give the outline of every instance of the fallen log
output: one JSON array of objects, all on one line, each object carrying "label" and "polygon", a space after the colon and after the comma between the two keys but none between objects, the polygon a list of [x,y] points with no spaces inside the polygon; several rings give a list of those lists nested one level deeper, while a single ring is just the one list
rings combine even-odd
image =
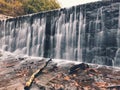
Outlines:
[{"label": "fallen log", "polygon": [[49,60],[48,60],[42,68],[37,70],[36,72],[32,74],[30,78],[26,83],[24,89],[25,90],[29,90],[31,85],[32,85],[33,80],[39,75],[40,75],[45,68],[46,68],[50,61],[52,61],[52,59],[51,59]]}]

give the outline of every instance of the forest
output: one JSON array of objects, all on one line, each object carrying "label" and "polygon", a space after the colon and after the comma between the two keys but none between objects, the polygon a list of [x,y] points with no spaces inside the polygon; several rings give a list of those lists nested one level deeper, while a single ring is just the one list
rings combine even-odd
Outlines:
[{"label": "forest", "polygon": [[60,8],[60,5],[57,0],[0,0],[0,14],[2,14],[10,16],[18,16],[27,14],[36,13],[42,11],[44,11],[56,9]]}]

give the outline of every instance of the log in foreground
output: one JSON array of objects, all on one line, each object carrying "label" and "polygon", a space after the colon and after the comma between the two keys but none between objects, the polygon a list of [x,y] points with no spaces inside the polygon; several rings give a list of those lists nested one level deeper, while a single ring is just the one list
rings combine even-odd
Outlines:
[{"label": "log in foreground", "polygon": [[33,80],[40,74],[41,74],[44,69],[46,68],[50,61],[52,61],[52,59],[49,59],[41,69],[39,69],[34,73],[32,75],[28,81],[27,81],[25,85],[24,90],[29,90],[31,85],[32,85]]}]

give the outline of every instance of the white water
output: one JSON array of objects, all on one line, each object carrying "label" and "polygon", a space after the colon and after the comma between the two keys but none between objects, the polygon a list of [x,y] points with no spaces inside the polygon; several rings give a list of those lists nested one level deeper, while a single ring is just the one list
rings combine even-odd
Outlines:
[{"label": "white water", "polygon": [[[82,14],[82,12],[77,12],[76,13],[76,8],[73,8],[75,11],[69,13],[69,9],[67,10],[66,8],[66,13],[67,11],[68,15],[62,11],[57,12],[57,14],[60,14],[60,16],[54,16],[50,18],[45,15],[40,15],[43,17],[39,17],[39,13],[37,17],[28,16],[28,17],[21,20],[11,21],[5,21],[4,24],[2,31],[3,31],[3,34],[1,34],[1,42],[2,40],[1,48],[8,51],[17,53],[18,54],[25,54],[29,55],[36,56],[44,57],[45,55],[48,57],[60,58],[64,59],[77,60],[81,61],[82,59],[81,47],[80,42],[80,36],[81,28],[84,32],[83,24],[84,18]],[[48,22],[51,24],[50,28],[50,33],[54,33],[54,35],[49,35],[47,38],[47,35],[45,35],[47,31],[46,26],[47,22]],[[78,36],[76,36],[76,29],[78,25]],[[52,19],[50,21],[46,20],[48,19]],[[45,41],[49,39],[49,42]],[[53,30],[51,29],[55,29],[55,31]],[[65,19],[68,18],[69,20]],[[76,18],[78,17],[79,19]],[[46,43],[46,47],[45,45]],[[46,54],[47,52],[47,56]],[[49,49],[46,49],[47,48]]]}]

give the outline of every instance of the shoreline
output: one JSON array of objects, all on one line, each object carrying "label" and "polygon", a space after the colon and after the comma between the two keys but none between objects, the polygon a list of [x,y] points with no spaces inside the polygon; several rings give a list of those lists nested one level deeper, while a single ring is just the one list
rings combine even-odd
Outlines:
[{"label": "shoreline", "polygon": [[[92,89],[97,90],[111,90],[108,88],[119,88],[120,86],[120,77],[119,72],[120,74],[120,70],[119,68],[117,69],[113,67],[108,66],[104,66],[95,64],[87,64],[89,65],[89,69],[81,70],[83,69],[78,70],[77,72],[73,74],[69,74],[70,68],[75,65],[77,64],[81,64],[81,62],[67,61],[55,59],[53,59],[53,61],[49,64],[48,65],[42,73],[35,78],[29,90],[34,90],[32,89],[39,90],[94,90]],[[11,53],[7,52],[1,51],[0,64],[0,90],[4,90],[2,89],[9,90],[24,90],[25,84],[30,78],[33,73],[37,70],[43,67],[43,66],[48,59],[48,58],[35,57],[23,56],[15,55]],[[40,89],[40,88],[44,88],[45,89]]]}]

